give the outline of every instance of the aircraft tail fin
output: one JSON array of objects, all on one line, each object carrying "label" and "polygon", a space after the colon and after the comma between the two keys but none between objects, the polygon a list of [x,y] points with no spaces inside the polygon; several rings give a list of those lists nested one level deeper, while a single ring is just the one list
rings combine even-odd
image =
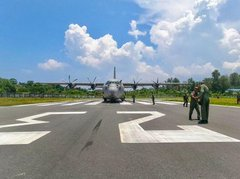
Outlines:
[{"label": "aircraft tail fin", "polygon": [[114,74],[113,78],[116,79],[116,67],[114,67]]}]

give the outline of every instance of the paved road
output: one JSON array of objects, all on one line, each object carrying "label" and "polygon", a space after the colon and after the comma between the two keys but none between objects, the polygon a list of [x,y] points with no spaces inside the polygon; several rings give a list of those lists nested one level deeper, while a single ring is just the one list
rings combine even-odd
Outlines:
[{"label": "paved road", "polygon": [[154,106],[147,102],[132,104],[128,102],[111,104],[98,101],[89,101],[76,103],[62,103],[9,107],[0,107],[0,178],[15,178],[40,179],[47,178],[51,179],[58,178],[62,179],[71,178],[148,178],[240,178],[240,129],[240,108],[211,107],[209,125],[198,125],[196,120],[188,121],[188,108],[183,108],[181,104],[160,102]]}]

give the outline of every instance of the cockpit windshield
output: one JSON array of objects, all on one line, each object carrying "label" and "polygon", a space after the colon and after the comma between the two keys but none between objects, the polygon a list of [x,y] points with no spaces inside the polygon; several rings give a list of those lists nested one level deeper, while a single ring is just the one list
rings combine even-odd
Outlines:
[{"label": "cockpit windshield", "polygon": [[108,81],[107,80],[106,85],[115,84],[119,85],[120,83],[120,81]]}]

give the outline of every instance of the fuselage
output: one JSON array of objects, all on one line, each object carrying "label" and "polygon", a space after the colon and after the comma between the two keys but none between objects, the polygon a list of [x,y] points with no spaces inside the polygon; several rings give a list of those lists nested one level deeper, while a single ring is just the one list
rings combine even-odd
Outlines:
[{"label": "fuselage", "polygon": [[108,81],[104,84],[103,89],[103,97],[104,101],[111,100],[109,101],[114,101],[119,100],[119,99],[123,101],[125,98],[124,86],[123,85],[121,81],[116,79],[113,79]]}]

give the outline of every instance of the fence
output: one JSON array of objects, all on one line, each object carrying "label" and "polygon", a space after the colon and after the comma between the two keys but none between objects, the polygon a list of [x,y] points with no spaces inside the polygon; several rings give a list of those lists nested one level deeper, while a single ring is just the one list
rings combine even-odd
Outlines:
[{"label": "fence", "polygon": [[96,96],[88,95],[76,95],[70,94],[64,95],[66,94],[20,94],[14,93],[16,94],[8,93],[3,93],[5,94],[0,94],[0,98],[96,98]]}]

